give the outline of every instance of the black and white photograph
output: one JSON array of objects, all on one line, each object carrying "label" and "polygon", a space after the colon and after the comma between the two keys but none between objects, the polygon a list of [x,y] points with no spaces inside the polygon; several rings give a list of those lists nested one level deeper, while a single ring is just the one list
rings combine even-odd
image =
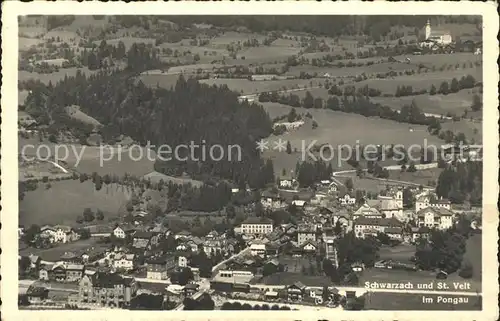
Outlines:
[{"label": "black and white photograph", "polygon": [[[498,20],[487,23],[483,12],[496,10],[495,4],[478,3],[480,10],[457,14],[427,10],[429,14],[357,11],[309,14],[246,13],[219,14],[215,2],[211,14],[175,14],[168,10],[131,14],[136,3],[120,11],[79,12],[80,3],[67,4],[52,15],[17,11],[16,24],[9,32],[18,49],[2,65],[16,66],[12,77],[3,77],[13,90],[7,103],[2,99],[2,300],[14,290],[4,286],[4,279],[17,280],[17,300],[13,309],[36,316],[37,311],[99,310],[108,313],[124,311],[174,311],[211,310],[222,318],[226,310],[270,311],[337,314],[350,317],[357,311],[405,311],[463,313],[472,317],[489,311],[484,320],[497,318],[497,228],[498,122],[496,88],[498,73],[495,56],[486,56],[486,43],[498,54],[498,40],[485,37],[486,26],[498,29]],[[14,204],[8,211],[4,207],[5,198]],[[5,154],[14,160],[6,166]],[[5,174],[12,178],[6,187]]]}]

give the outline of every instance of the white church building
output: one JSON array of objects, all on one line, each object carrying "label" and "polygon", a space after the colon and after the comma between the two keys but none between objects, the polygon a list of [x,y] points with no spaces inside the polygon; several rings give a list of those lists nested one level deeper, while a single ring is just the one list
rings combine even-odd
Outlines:
[{"label": "white church building", "polygon": [[450,44],[453,42],[452,37],[450,32],[446,30],[433,30],[431,27],[430,22],[428,19],[425,28],[425,41],[421,43],[422,48],[423,47],[431,47],[435,45],[433,44],[439,44],[437,45],[445,46]]}]

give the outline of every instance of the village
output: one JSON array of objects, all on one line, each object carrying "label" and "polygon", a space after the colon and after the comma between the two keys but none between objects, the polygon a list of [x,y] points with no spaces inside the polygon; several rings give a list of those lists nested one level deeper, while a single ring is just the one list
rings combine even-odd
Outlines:
[{"label": "village", "polygon": [[[415,276],[415,282],[446,278],[448,272],[424,273],[415,258],[416,245],[430,238],[432,231],[447,231],[459,224],[468,224],[469,233],[481,232],[481,208],[457,207],[448,200],[437,197],[433,190],[420,187],[391,186],[372,199],[358,199],[336,179],[319,181],[310,189],[299,188],[296,180],[279,180],[278,185],[262,192],[260,202],[254,203],[254,214],[237,226],[224,231],[211,231],[203,237],[194,236],[189,230],[173,232],[161,224],[143,225],[139,222],[120,224],[108,228],[78,229],[63,225],[43,226],[34,231],[32,227],[19,227],[20,244],[28,234],[41,249],[20,249],[20,283],[26,285],[20,288],[20,304],[37,306],[106,307],[131,308],[146,302],[148,296],[161,296],[159,309],[177,309],[188,298],[199,298],[209,293],[223,305],[228,297],[236,303],[238,299],[260,303],[334,307],[353,308],[360,304],[356,300],[356,290],[338,290],[344,286],[358,288],[364,280],[388,282],[398,280],[400,271]],[[364,247],[356,258],[345,258],[342,239],[350,236],[365,242],[357,244]],[[294,222],[277,224],[271,213],[293,213]],[[408,193],[414,206],[410,208],[404,204]],[[380,274],[382,270],[383,275],[373,279],[369,274]]]}]

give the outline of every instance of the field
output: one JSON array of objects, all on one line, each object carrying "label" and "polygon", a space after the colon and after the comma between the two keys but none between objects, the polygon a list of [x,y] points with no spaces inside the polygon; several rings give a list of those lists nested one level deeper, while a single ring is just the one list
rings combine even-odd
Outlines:
[{"label": "field", "polygon": [[439,176],[443,169],[435,168],[432,169],[426,169],[418,170],[415,172],[403,172],[395,170],[389,171],[389,179],[397,180],[402,181],[412,182],[416,184],[429,185],[429,181],[437,181]]},{"label": "field", "polygon": [[52,248],[44,249],[28,248],[20,251],[19,255],[27,255],[31,254],[41,256],[42,260],[46,261],[53,262],[59,261],[62,255],[66,252],[75,252],[93,247],[98,248],[107,248],[108,246],[97,244],[98,238],[91,238],[89,239],[76,241],[71,243],[61,244],[57,246]]},{"label": "field", "polygon": [[317,271],[317,264],[315,259],[313,258],[310,259],[306,257],[296,257],[286,256],[282,256],[278,258],[279,262],[285,266],[285,272],[304,274],[304,268],[309,274],[309,269],[312,264],[314,267],[315,271]]},{"label": "field", "polygon": [[483,140],[483,129],[482,122],[476,121],[471,121],[468,119],[463,119],[457,122],[446,122],[442,124],[443,130],[450,130],[456,133],[463,132],[470,143],[473,138],[475,144],[481,144]]},{"label": "field", "polygon": [[81,68],[71,68],[60,69],[59,71],[48,74],[42,74],[33,72],[23,71],[18,71],[18,81],[26,81],[30,79],[37,80],[45,84],[48,84],[50,80],[54,84],[63,79],[67,75],[68,77],[76,75],[78,69],[84,74],[89,75],[94,74],[98,72],[98,70],[89,70],[86,66]]},{"label": "field", "polygon": [[200,181],[194,180],[189,178],[185,178],[169,176],[155,171],[154,171],[144,176],[145,179],[149,179],[153,184],[158,184],[162,179],[165,183],[172,182],[175,184],[186,184],[190,183],[194,186],[199,186],[203,183]]},{"label": "field", "polygon": [[[38,148],[42,144],[36,139],[25,139],[19,138],[19,153],[23,152],[22,148],[30,144],[35,147],[26,148],[24,153],[30,157],[35,156],[38,149],[40,158],[50,155],[54,156],[59,147],[59,158],[65,161],[67,169],[75,170],[81,173],[85,173],[92,174],[94,171],[101,175],[110,174],[115,174],[122,177],[125,173],[139,177],[151,172],[154,170],[155,154],[151,151],[149,157],[146,149],[142,147],[136,147],[128,149],[115,147],[114,148],[85,146],[74,144],[71,145],[59,145],[48,142],[43,143],[44,148]],[[65,153],[64,146],[69,150],[66,158]]]},{"label": "field", "polygon": [[[305,123],[302,127],[279,136],[272,135],[268,138],[270,149],[264,151],[263,157],[273,159],[274,165],[277,175],[283,168],[287,171],[294,169],[297,161],[308,155],[301,152],[315,141],[318,146],[322,144],[329,144],[333,147],[334,153],[332,164],[333,168],[352,169],[345,161],[338,163],[338,147],[345,144],[353,146],[358,142],[360,145],[375,144],[402,144],[407,147],[413,144],[423,145],[425,138],[431,144],[441,145],[442,143],[438,138],[429,134],[425,126],[412,125],[376,118],[367,118],[360,115],[324,110],[296,108],[297,113],[310,113],[319,126],[313,130],[311,121],[306,119]],[[298,150],[289,154],[271,149],[279,139],[290,142],[293,150]],[[277,104],[266,104],[265,107],[271,115],[280,115],[280,109],[284,109],[283,115],[290,111],[290,107]],[[327,160],[331,157],[325,153],[325,159]]]},{"label": "field", "polygon": [[211,85],[215,85],[219,86],[223,85],[227,85],[229,89],[244,94],[252,94],[260,92],[269,91],[276,91],[280,90],[298,88],[299,85],[301,88],[312,86],[316,86],[324,81],[321,79],[297,79],[281,80],[259,81],[252,81],[245,79],[208,79],[206,80],[202,80],[199,82]]},{"label": "field", "polygon": [[465,110],[469,111],[472,104],[474,94],[478,94],[480,97],[482,96],[477,89],[466,89],[458,92],[446,95],[437,94],[432,96],[428,95],[420,95],[400,97],[376,97],[370,98],[373,102],[388,106],[394,109],[400,109],[405,105],[410,105],[414,99],[416,104],[423,112],[430,113],[441,114],[445,115],[449,113],[459,116],[461,116]]},{"label": "field", "polygon": [[52,182],[52,187],[48,190],[41,183],[35,191],[27,192],[23,200],[19,204],[19,224],[27,226],[34,224],[44,225],[45,224],[65,224],[74,225],[77,216],[82,215],[84,209],[89,207],[94,211],[98,209],[104,212],[105,219],[112,217],[116,217],[119,213],[126,213],[125,207],[130,195],[126,189],[116,184],[104,185],[100,191],[96,191],[92,181],[87,181],[82,183],[78,180],[69,180],[63,181]]}]

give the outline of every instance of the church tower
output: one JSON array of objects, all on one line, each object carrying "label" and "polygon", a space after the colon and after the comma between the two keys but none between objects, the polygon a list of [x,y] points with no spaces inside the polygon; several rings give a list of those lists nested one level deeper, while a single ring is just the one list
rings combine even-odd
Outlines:
[{"label": "church tower", "polygon": [[427,22],[425,28],[425,40],[429,39],[430,35],[431,35],[431,31],[430,20],[427,20]]}]

